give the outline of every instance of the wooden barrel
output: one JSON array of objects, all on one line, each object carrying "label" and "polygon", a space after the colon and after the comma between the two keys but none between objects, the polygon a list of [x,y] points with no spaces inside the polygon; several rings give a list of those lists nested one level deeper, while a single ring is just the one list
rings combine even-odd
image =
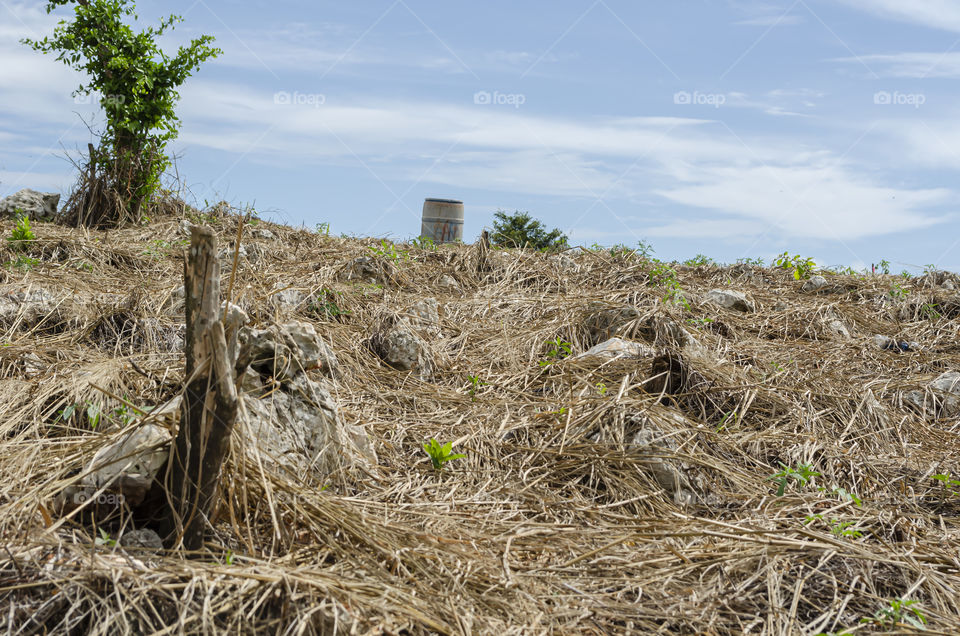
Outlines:
[{"label": "wooden barrel", "polygon": [[421,237],[432,239],[436,244],[447,243],[462,240],[464,219],[464,206],[462,201],[448,199],[426,198],[423,207],[422,218]]}]

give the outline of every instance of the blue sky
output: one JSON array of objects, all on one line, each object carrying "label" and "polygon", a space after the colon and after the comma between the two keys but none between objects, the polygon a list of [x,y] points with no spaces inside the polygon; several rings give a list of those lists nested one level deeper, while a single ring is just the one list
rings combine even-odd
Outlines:
[{"label": "blue sky", "polygon": [[[339,2],[173,1],[136,3],[144,26],[173,11],[186,19],[164,44],[170,48],[198,34],[213,34],[225,54],[202,68],[181,90],[182,133],[173,145],[180,174],[195,200],[253,204],[267,216],[295,225],[329,222],[333,232],[405,239],[417,234],[424,197],[462,198],[466,209],[465,241],[473,241],[497,209],[523,210],[569,233],[574,244],[652,242],[661,259],[685,259],[699,252],[729,263],[741,257],[770,258],[785,250],[816,258],[821,264],[863,266],[887,258],[897,270],[929,264],[960,271],[960,220],[958,216],[960,129],[956,87],[960,74],[960,2],[948,0],[678,0],[674,2],[595,0],[520,3],[497,0],[481,3],[399,0]],[[82,80],[59,63],[16,42],[50,33],[58,17],[45,15],[43,3],[0,0],[0,197],[24,187],[68,192],[75,174],[64,156],[87,146],[87,123],[103,123],[96,103],[77,103],[69,94]]]}]

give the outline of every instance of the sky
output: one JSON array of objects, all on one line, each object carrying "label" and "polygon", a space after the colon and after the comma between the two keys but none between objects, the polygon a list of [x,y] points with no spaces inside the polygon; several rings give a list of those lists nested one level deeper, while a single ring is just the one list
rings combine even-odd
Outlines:
[{"label": "sky", "polygon": [[[725,263],[748,257],[770,260],[783,251],[814,258],[822,265],[865,267],[886,259],[893,269],[917,273],[928,265],[960,272],[960,101],[960,3],[953,0],[588,0],[452,2],[417,0],[297,1],[142,0],[136,4],[142,28],[173,12],[185,19],[162,43],[168,52],[202,34],[212,34],[224,54],[202,66],[180,89],[181,134],[171,145],[184,196],[197,205],[223,200],[292,226],[330,223],[331,233],[404,239],[418,235],[424,197],[461,199],[465,205],[464,241],[472,242],[498,211],[524,211],[567,233],[575,246],[651,243],[660,259],[683,260],[701,253]],[[104,123],[98,100],[70,96],[85,78],[18,41],[48,35],[69,8],[46,15],[43,2],[0,0],[0,198],[25,187],[68,194],[77,176],[72,163]]]}]

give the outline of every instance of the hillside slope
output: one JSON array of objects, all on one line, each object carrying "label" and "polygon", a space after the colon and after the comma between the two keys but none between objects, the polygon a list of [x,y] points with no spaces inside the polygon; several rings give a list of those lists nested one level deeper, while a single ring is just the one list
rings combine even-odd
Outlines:
[{"label": "hillside slope", "polygon": [[[931,633],[960,633],[960,483],[945,484],[936,474],[960,480],[960,395],[947,372],[960,371],[960,300],[957,276],[940,272],[917,278],[827,275],[819,290],[794,279],[791,272],[750,266],[667,266],[624,254],[579,249],[561,256],[448,245],[435,250],[319,234],[260,221],[246,226],[232,290],[254,327],[308,322],[335,353],[337,372],[329,382],[339,425],[365,432],[373,454],[330,473],[295,454],[284,464],[259,455],[257,442],[239,433],[222,480],[223,498],[205,554],[195,558],[118,546],[136,522],[122,510],[112,515],[58,509],[57,495],[78,482],[96,450],[141,422],[134,408],[161,405],[181,390],[184,219],[170,217],[143,228],[104,233],[36,224],[37,240],[24,248],[4,245],[0,277],[0,440],[0,618],[13,632],[144,633],[167,628],[189,632],[342,633],[645,633],[782,634],[886,630],[923,616]],[[229,290],[238,215],[212,211],[190,219],[216,228],[223,250],[223,289]],[[400,371],[385,363],[398,324],[418,349]],[[422,447],[431,437],[466,455],[435,471]],[[580,355],[604,342],[626,356]],[[730,289],[744,296],[729,309],[717,304]],[[275,388],[249,387],[267,401]]]}]

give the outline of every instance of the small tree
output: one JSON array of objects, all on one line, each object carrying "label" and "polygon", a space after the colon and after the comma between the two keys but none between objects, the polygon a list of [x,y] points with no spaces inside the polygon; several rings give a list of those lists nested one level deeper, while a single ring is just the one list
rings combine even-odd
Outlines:
[{"label": "small tree", "polygon": [[532,218],[529,213],[522,213],[518,211],[510,215],[499,209],[494,215],[493,231],[491,238],[492,243],[499,246],[520,247],[529,247],[540,250],[555,250],[565,248],[568,243],[568,237],[556,228],[547,232],[541,221]]},{"label": "small tree", "polygon": [[74,5],[74,20],[60,20],[52,36],[40,40],[24,39],[20,42],[44,53],[56,52],[58,60],[88,75],[89,81],[74,92],[74,96],[98,92],[106,117],[106,128],[97,149],[90,145],[90,158],[79,187],[66,206],[67,221],[77,225],[119,225],[126,221],[140,222],[145,205],[159,187],[161,176],[170,164],[165,152],[167,143],[176,137],[180,123],[173,108],[179,97],[177,89],[204,61],[223,52],[209,45],[214,37],[206,35],[193,40],[171,57],[158,48],[157,39],[183,18],[173,15],[161,20],[159,27],[136,32],[122,20],[128,16],[137,19],[132,0],[50,0],[46,7],[47,14],[61,6]]}]

